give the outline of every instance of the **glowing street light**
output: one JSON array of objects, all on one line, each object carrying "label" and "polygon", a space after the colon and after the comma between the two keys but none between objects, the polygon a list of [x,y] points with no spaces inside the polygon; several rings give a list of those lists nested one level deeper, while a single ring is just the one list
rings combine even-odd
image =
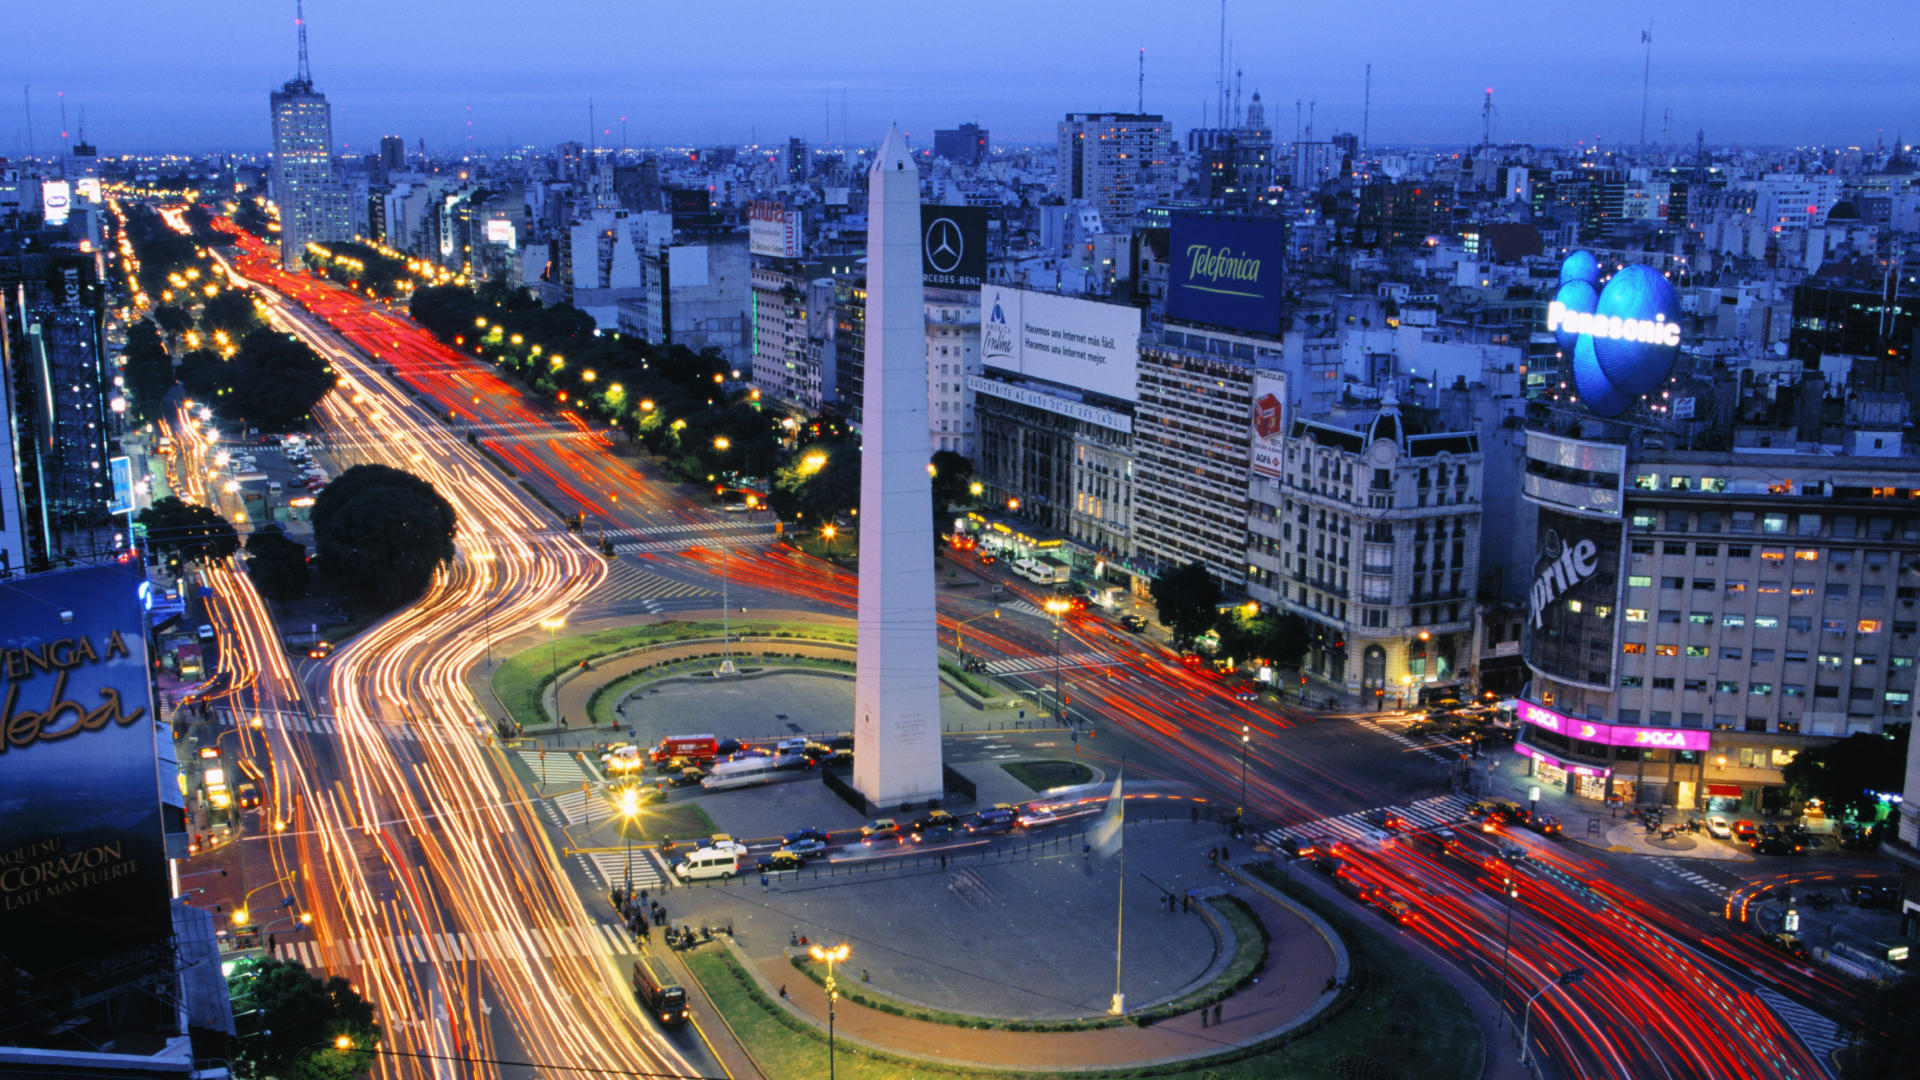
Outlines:
[{"label": "glowing street light", "polygon": [[[557,683],[557,630],[565,625],[565,618],[557,617],[538,620],[538,625],[542,628],[548,629],[550,633],[550,659],[552,666],[552,679]],[[555,705],[558,712],[558,689],[556,684],[556,694]]]},{"label": "glowing street light", "polygon": [[621,791],[618,803],[618,808],[624,823],[623,831],[626,835],[625,890],[622,897],[630,897],[632,892],[631,862],[632,846],[632,832],[635,820],[640,812],[640,807],[638,793],[634,787],[628,786]]},{"label": "glowing street light", "polygon": [[810,946],[809,951],[813,960],[827,963],[827,974],[824,985],[829,1000],[829,1080],[833,1080],[835,1063],[834,1007],[838,997],[834,969],[834,964],[846,962],[851,952],[846,942],[830,948],[824,948],[818,944]]}]

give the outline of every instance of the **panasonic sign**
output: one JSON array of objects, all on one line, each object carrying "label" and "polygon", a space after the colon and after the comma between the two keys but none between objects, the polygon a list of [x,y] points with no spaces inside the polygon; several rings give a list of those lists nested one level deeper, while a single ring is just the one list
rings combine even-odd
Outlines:
[{"label": "panasonic sign", "polygon": [[1547,328],[1551,332],[1671,347],[1680,344],[1680,327],[1675,323],[1667,322],[1663,313],[1656,313],[1652,320],[1607,316],[1573,310],[1556,300],[1549,303]]},{"label": "panasonic sign", "polygon": [[1567,590],[1593,576],[1598,570],[1598,547],[1591,539],[1583,539],[1564,546],[1561,552],[1537,578],[1531,590],[1532,624],[1537,630],[1542,624],[1542,612]]}]

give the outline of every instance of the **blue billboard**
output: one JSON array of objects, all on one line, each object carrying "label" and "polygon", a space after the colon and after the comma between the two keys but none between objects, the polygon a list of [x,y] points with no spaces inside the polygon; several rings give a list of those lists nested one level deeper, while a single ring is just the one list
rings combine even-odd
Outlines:
[{"label": "blue billboard", "polygon": [[1589,411],[1608,418],[1621,415],[1640,397],[1652,393],[1667,379],[1678,356],[1681,339],[1679,298],[1663,274],[1645,265],[1626,266],[1601,285],[1601,267],[1591,252],[1575,251],[1563,261],[1560,285],[1548,307],[1548,326],[1564,352],[1571,352],[1576,392]]},{"label": "blue billboard", "polygon": [[138,568],[111,564],[14,579],[0,593],[0,686],[4,687],[4,712],[0,714],[0,956],[32,980],[65,967],[154,945],[172,937],[168,873],[164,853],[156,755],[157,724],[152,701]]},{"label": "blue billboard", "polygon": [[1284,223],[1278,219],[1183,213],[1171,216],[1167,318],[1224,328],[1264,334],[1277,334],[1281,327],[1282,273],[1286,236]]}]

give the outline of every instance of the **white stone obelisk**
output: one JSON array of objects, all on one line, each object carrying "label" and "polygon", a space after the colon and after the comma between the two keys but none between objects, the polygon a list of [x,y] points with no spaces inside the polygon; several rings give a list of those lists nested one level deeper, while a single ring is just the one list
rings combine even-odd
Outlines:
[{"label": "white stone obelisk", "polygon": [[943,788],[928,419],[919,175],[896,126],[889,130],[870,173],[861,494],[859,514],[859,579],[854,786],[873,803],[890,811],[900,804],[939,798]]}]

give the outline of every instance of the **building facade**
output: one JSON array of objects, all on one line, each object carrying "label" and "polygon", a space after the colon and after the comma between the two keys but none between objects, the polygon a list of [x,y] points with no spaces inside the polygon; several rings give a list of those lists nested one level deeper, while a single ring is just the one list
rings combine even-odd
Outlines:
[{"label": "building facade", "polygon": [[331,115],[326,96],[314,90],[311,81],[295,78],[270,94],[273,152],[270,180],[272,195],[281,213],[280,243],[283,266],[291,270],[298,266],[308,242],[348,240],[353,236],[348,191],[336,182],[331,156]]},{"label": "building facade", "polygon": [[1057,183],[1061,196],[1068,200],[1085,199],[1110,226],[1131,226],[1140,210],[1171,196],[1176,177],[1172,126],[1159,114],[1081,114],[1070,114],[1057,125]]}]

